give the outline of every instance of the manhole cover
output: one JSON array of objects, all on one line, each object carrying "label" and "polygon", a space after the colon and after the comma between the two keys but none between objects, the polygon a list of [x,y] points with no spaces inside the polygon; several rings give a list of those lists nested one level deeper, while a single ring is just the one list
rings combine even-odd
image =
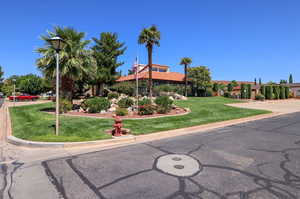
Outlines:
[{"label": "manhole cover", "polygon": [[181,177],[192,176],[199,172],[202,168],[201,164],[195,159],[192,157],[187,155],[173,154],[168,154],[170,155],[165,155],[158,158],[155,165],[158,170],[164,173],[172,175]]}]

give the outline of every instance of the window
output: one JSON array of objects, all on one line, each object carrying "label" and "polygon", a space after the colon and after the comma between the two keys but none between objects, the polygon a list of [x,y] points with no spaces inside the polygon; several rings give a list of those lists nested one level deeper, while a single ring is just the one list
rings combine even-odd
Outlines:
[{"label": "window", "polygon": [[159,69],[159,72],[166,72],[166,69]]}]

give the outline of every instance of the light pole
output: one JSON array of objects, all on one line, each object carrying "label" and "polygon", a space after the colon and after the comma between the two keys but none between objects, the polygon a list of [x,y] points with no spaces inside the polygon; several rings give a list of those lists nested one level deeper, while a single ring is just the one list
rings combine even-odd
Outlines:
[{"label": "light pole", "polygon": [[14,84],[13,89],[14,90],[13,93],[13,106],[15,106],[16,90],[16,79],[14,79],[12,80]]},{"label": "light pole", "polygon": [[55,131],[56,135],[59,135],[59,53],[63,47],[64,45],[64,40],[58,36],[54,36],[56,37],[52,37],[49,41],[53,48],[55,49],[56,53],[56,123],[55,127],[56,127]]}]

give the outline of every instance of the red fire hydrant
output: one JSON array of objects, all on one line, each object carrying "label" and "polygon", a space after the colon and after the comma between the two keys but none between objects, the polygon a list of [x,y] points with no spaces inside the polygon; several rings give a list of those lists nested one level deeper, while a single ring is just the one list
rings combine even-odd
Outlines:
[{"label": "red fire hydrant", "polygon": [[121,136],[122,134],[122,129],[121,131],[122,125],[122,121],[120,117],[116,116],[115,118],[115,122],[113,126],[114,127],[113,136]]}]

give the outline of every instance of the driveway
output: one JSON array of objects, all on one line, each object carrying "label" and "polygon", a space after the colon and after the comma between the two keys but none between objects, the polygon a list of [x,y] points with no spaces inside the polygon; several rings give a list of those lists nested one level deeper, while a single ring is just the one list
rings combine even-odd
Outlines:
[{"label": "driveway", "polygon": [[[184,198],[189,199],[199,198],[212,199],[256,199],[260,198],[271,199],[275,198],[286,199],[300,199],[300,112],[267,119],[245,123],[215,130],[200,134],[194,134],[108,150],[51,160],[29,165],[16,162],[11,165],[2,165],[2,176],[8,176],[8,172],[11,171],[11,179],[13,185],[3,190],[9,190],[10,198],[19,199],[54,199],[58,198],[75,199],[178,199]],[[2,179],[3,184],[10,184]]]},{"label": "driveway", "polygon": [[228,105],[236,107],[245,108],[256,109],[269,110],[273,112],[280,113],[290,113],[299,112],[300,110],[300,99],[290,99],[286,100],[277,100],[257,101],[253,101],[246,103],[242,103],[230,104]]}]

